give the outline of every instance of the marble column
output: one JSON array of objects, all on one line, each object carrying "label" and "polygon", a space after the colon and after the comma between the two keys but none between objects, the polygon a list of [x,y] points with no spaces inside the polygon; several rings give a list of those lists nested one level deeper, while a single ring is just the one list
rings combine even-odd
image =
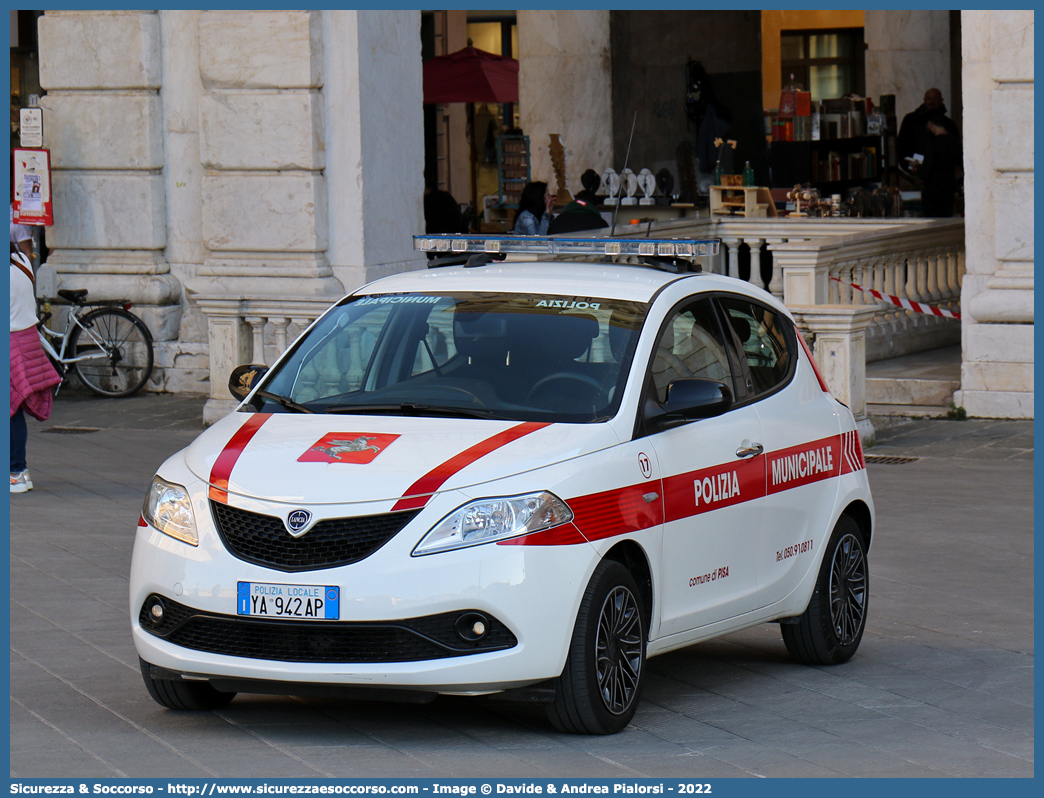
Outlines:
[{"label": "marble column", "polygon": [[204,89],[198,105],[202,175],[201,236],[206,250],[195,283],[200,293],[287,294],[337,294],[342,290],[327,261],[328,231],[324,116],[322,11],[204,11],[198,16],[199,72]]},{"label": "marble column", "polygon": [[122,11],[49,11],[39,22],[40,79],[48,94],[41,99],[47,147],[51,150],[55,225],[48,230],[49,264],[57,271],[60,288],[89,289],[91,299],[130,299],[158,342],[170,341],[179,335],[181,284],[171,273],[164,251],[167,244],[163,122],[160,18],[156,12]]},{"label": "marble column", "polygon": [[[895,94],[898,120],[921,105],[926,89],[939,88],[946,102],[952,105],[949,10],[864,10],[864,38],[866,45],[865,69],[867,94],[877,102],[881,94]],[[964,107],[969,107],[965,98]]]},{"label": "marble column", "polygon": [[519,42],[519,99],[522,130],[530,136],[532,179],[547,181],[552,191],[557,187],[549,149],[550,134],[558,133],[565,148],[568,189],[574,194],[581,189],[580,176],[588,167],[600,174],[613,163],[609,10],[547,11],[521,11],[517,13]]},{"label": "marble column", "polygon": [[1033,11],[966,11],[962,13],[964,106],[976,111],[965,115],[964,157],[967,240],[967,271],[961,286],[963,363],[961,391],[954,398],[971,416],[1033,418],[1034,123]]},{"label": "marble column", "polygon": [[244,354],[247,327],[250,331],[252,357],[277,356],[288,342],[287,318],[301,316],[279,311],[279,306],[314,308],[381,276],[426,266],[426,259],[413,251],[412,236],[423,232],[423,113],[420,14],[414,11],[206,11],[199,15],[199,69],[205,90],[199,104],[204,260],[192,285],[209,326],[211,386],[204,417],[208,423],[236,405],[225,388],[229,371]]},{"label": "marble column", "polygon": [[964,406],[970,416],[998,418],[1034,418],[1034,12],[1001,10],[962,12],[965,107],[976,111],[965,116],[965,185],[967,228],[967,269],[959,296],[965,316],[962,323],[963,359],[959,390],[953,401]]},{"label": "marble column", "polygon": [[412,250],[412,236],[423,232],[424,145],[422,67],[419,11],[327,11],[323,14],[323,32],[329,45],[324,48],[326,109],[325,168],[329,210],[328,257],[335,276],[347,291],[388,274],[427,267],[427,259]]}]

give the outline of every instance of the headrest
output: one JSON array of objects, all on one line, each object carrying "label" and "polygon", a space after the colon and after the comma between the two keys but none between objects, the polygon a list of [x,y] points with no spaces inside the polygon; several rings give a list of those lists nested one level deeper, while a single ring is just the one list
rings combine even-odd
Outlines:
[{"label": "headrest", "polygon": [[455,312],[453,324],[454,342],[457,350],[467,356],[476,356],[483,357],[494,356],[499,357],[501,353],[506,353],[508,347],[507,336],[507,326],[505,317],[484,312]]},{"label": "headrest", "polygon": [[594,316],[586,314],[555,315],[545,314],[528,314],[519,318],[519,333],[525,342],[526,348],[535,356],[559,361],[575,359],[585,353],[599,333],[599,324]]},{"label": "headrest", "polygon": [[750,338],[751,332],[751,328],[749,323],[746,319],[730,316],[730,322],[741,343],[745,342]]}]

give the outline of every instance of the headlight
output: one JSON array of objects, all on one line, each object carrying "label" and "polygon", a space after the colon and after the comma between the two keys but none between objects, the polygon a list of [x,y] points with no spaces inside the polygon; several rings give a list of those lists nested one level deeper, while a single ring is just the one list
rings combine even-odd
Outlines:
[{"label": "headlight", "polygon": [[461,507],[440,521],[416,546],[411,555],[418,556],[502,540],[554,527],[572,521],[573,514],[569,507],[558,497],[546,491],[521,496],[477,500]]},{"label": "headlight", "polygon": [[163,533],[194,546],[199,544],[190,500],[186,489],[182,486],[165,481],[157,476],[153,480],[146,497],[142,513],[145,520],[151,525]]}]

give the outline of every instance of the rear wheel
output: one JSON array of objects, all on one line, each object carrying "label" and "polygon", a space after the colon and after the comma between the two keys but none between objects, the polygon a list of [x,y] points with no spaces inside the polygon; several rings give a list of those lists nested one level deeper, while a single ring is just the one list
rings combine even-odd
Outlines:
[{"label": "rear wheel", "polygon": [[80,321],[85,329],[75,328],[70,338],[69,355],[78,359],[72,364],[78,377],[88,389],[99,395],[109,397],[123,397],[133,395],[145,385],[153,370],[153,342],[150,332],[143,322],[131,313],[122,309],[105,307],[94,310],[82,317]]},{"label": "rear wheel", "polygon": [[548,706],[548,718],[559,731],[586,734],[611,734],[623,730],[633,717],[640,697],[646,649],[646,632],[639,590],[630,572],[616,561],[604,561],[595,569],[580,606],[565,667],[556,684],[555,700]]},{"label": "rear wheel", "polygon": [[817,579],[815,589],[805,612],[793,623],[781,624],[781,631],[787,650],[794,659],[806,664],[840,664],[850,659],[857,649],[865,628],[869,594],[869,582],[867,552],[862,531],[853,519],[843,515],[838,521],[829,541]]},{"label": "rear wheel", "polygon": [[216,690],[208,682],[202,681],[166,680],[151,678],[151,665],[139,657],[140,668],[145,685],[152,698],[162,706],[175,710],[200,711],[217,709],[227,705],[237,694]]}]

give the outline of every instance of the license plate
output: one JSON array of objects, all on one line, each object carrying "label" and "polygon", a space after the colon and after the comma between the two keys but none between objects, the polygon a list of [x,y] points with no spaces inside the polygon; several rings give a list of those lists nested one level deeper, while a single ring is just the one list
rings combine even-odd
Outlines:
[{"label": "license plate", "polygon": [[241,616],[310,620],[339,620],[339,588],[335,586],[301,585],[244,582],[239,581],[237,592],[237,614]]}]

